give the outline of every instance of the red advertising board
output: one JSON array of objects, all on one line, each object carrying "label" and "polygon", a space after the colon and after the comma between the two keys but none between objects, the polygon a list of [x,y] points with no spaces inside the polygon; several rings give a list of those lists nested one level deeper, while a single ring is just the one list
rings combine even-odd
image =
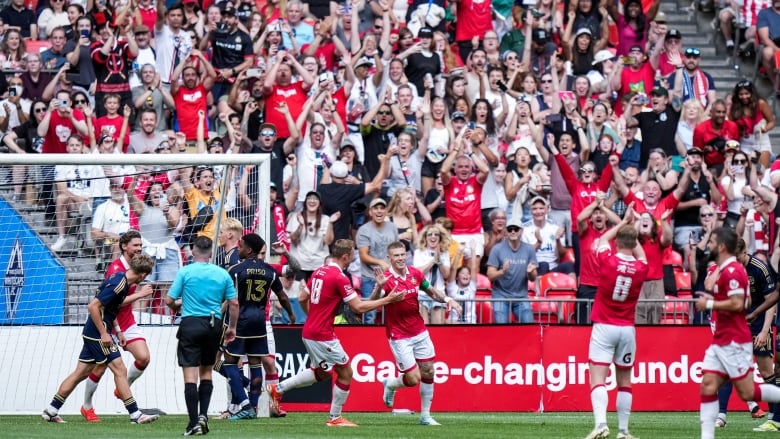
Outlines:
[{"label": "red advertising board", "polygon": [[[436,350],[436,371],[434,409],[440,411],[590,411],[590,391],[588,369],[589,326],[444,326],[429,328]],[[700,409],[699,386],[701,378],[701,361],[712,336],[709,327],[669,327],[637,327],[638,352],[633,373],[633,411],[690,411]],[[396,375],[397,370],[382,327],[337,327],[337,334],[350,357],[354,375],[346,411],[384,411],[381,380]],[[299,336],[300,329],[276,329],[279,367],[283,379],[303,367],[304,353],[284,352],[285,338]],[[398,390],[394,407],[419,411],[419,388]],[[292,409],[320,409],[328,406],[301,403],[293,405]],[[614,384],[609,376],[608,389],[613,390]],[[614,395],[609,408],[614,411]]]}]

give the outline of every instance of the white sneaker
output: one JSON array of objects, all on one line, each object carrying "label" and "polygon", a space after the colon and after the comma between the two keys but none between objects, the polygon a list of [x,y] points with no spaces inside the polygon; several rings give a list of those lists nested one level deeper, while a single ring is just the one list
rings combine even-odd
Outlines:
[{"label": "white sneaker", "polygon": [[67,237],[61,235],[57,237],[57,241],[50,247],[52,251],[57,252],[63,251],[63,247],[67,244]]},{"label": "white sneaker", "polygon": [[719,416],[718,417],[715,422],[715,427],[718,428],[725,428],[727,423],[725,417]]},{"label": "white sneaker", "polygon": [[135,419],[131,419],[131,423],[134,424],[144,424],[151,423],[159,419],[159,415],[155,414],[151,415],[146,414],[142,414]]},{"label": "white sneaker", "polygon": [[621,432],[623,431],[617,433],[617,439],[639,439],[639,438],[632,435],[628,432]]},{"label": "white sneaker", "polygon": [[604,425],[604,426],[597,427],[592,430],[590,434],[585,437],[585,439],[604,439],[609,437],[610,432],[608,426]]},{"label": "white sneaker", "polygon": [[425,417],[421,417],[419,421],[419,425],[428,426],[440,426],[441,424],[439,423],[434,419],[430,416],[423,416]]},{"label": "white sneaker", "polygon": [[395,390],[388,387],[388,380],[382,380],[383,388],[383,401],[385,405],[389,408],[393,408],[394,402]]}]

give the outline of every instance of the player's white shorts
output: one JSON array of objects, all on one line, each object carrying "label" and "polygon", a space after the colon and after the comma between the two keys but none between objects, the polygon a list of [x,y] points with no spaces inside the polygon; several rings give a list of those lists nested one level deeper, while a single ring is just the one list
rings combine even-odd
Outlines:
[{"label": "player's white shorts", "polygon": [[[141,329],[137,324],[133,324],[125,330],[123,332],[126,341],[125,350],[126,346],[134,342],[141,341],[145,341],[144,335]],[[113,337],[118,347],[119,343],[117,336],[112,333],[112,339]]]},{"label": "player's white shorts", "polygon": [[613,361],[618,368],[628,368],[632,367],[635,359],[636,349],[636,332],[634,326],[622,326],[599,323],[594,323],[592,329],[589,347],[589,360],[592,364],[609,366]]},{"label": "player's white shorts", "polygon": [[272,325],[270,321],[266,320],[266,338],[268,346],[268,352],[270,356],[275,356],[276,351],[275,346],[275,341],[273,329]]},{"label": "player's white shorts", "polygon": [[328,370],[335,365],[344,365],[348,363],[349,357],[344,350],[338,339],[327,341],[318,341],[301,338],[310,358],[310,366]]},{"label": "player's white shorts", "polygon": [[417,367],[417,361],[432,361],[435,357],[435,351],[434,346],[427,330],[413,337],[404,339],[389,340],[390,347],[396,361],[397,366],[400,372],[404,373]]},{"label": "player's white shorts", "polygon": [[753,347],[752,343],[739,343],[733,342],[727,345],[710,345],[706,351],[702,366],[702,371],[706,373],[714,373],[735,380],[743,378],[752,372],[754,367],[753,352]]}]

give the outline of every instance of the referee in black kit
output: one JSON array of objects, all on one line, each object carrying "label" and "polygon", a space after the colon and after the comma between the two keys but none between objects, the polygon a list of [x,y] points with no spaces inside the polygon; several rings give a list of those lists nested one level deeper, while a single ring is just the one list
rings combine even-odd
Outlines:
[{"label": "referee in black kit", "polygon": [[213,243],[211,239],[199,236],[192,244],[193,263],[180,269],[165,299],[166,304],[175,311],[181,310],[182,319],[177,334],[179,341],[177,351],[179,365],[183,368],[185,387],[185,399],[189,417],[189,423],[185,431],[184,436],[207,434],[209,429],[207,413],[213,389],[211,376],[222,334],[222,305],[226,300],[229,306],[230,323],[224,334],[224,342],[228,343],[235,338],[239,307],[236,290],[228,272],[219,266],[209,263],[212,255]]}]

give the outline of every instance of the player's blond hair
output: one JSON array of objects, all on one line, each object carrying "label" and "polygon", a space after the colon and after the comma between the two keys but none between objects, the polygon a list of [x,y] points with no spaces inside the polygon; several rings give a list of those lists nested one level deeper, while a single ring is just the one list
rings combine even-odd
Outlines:
[{"label": "player's blond hair", "polygon": [[225,230],[233,232],[239,237],[243,235],[243,225],[239,220],[235,218],[230,217],[223,220],[222,226]]},{"label": "player's blond hair", "polygon": [[616,244],[617,248],[624,249],[633,249],[637,244],[638,232],[633,225],[624,225],[619,228],[617,232],[616,239]]}]

